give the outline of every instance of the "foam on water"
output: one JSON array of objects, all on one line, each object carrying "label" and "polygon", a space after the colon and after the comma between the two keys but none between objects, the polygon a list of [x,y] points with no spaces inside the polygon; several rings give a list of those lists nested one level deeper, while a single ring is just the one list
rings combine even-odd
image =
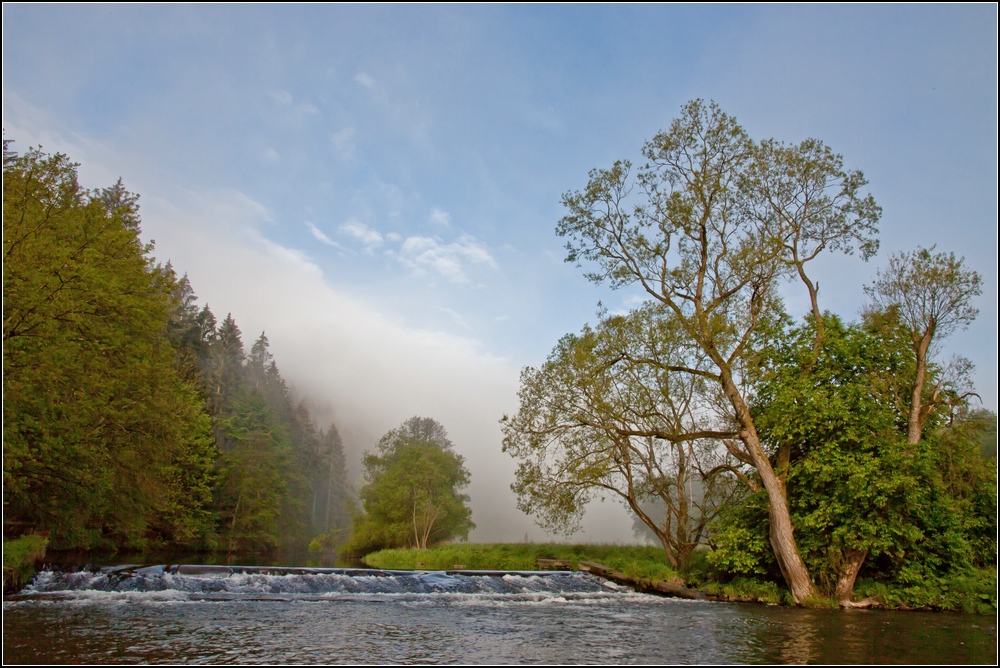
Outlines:
[{"label": "foam on water", "polygon": [[566,572],[527,572],[499,573],[374,571],[358,569],[272,569],[241,567],[191,567],[159,566],[142,567],[128,566],[72,571],[43,569],[11,604],[34,601],[54,601],[82,603],[138,603],[153,604],[210,601],[322,601],[343,600],[395,602],[414,605],[430,602],[460,605],[500,606],[511,605],[596,605],[613,600],[648,600],[648,596],[584,573]]}]

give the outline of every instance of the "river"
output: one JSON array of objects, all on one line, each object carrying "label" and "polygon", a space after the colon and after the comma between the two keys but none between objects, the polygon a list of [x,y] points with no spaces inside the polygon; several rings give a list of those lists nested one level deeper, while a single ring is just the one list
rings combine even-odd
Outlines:
[{"label": "river", "polygon": [[250,569],[229,571],[167,568],[104,568],[72,572],[42,571],[20,595],[3,603],[3,663],[63,664],[156,663],[222,664],[291,663],[651,664],[778,663],[997,663],[997,618],[924,612],[814,610],[672,599],[637,593],[587,574],[552,572],[482,575],[394,572],[379,574],[341,569],[318,569],[276,574]]}]

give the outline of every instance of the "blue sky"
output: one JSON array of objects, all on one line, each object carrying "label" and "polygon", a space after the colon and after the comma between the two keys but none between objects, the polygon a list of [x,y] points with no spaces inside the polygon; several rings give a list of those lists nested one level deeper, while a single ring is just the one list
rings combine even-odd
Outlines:
[{"label": "blue sky", "polygon": [[[119,177],[142,198],[144,236],[156,240],[156,256],[189,274],[197,294],[221,317],[232,310],[248,344],[265,329],[280,368],[323,421],[338,420],[355,457],[384,432],[416,413],[440,419],[470,462],[477,540],[541,535],[512,505],[513,464],[499,452],[498,418],[515,410],[519,368],[541,363],[560,336],[593,321],[598,299],[614,311],[637,304],[638,294],[593,286],[564,258],[563,243],[554,233],[563,192],[584,187],[589,169],[638,155],[643,142],[665,126],[692,98],[714,99],[756,138],[821,139],[866,175],[882,211],[880,255],[867,264],[855,258],[829,257],[818,267],[821,305],[851,318],[863,303],[862,287],[890,253],[933,245],[961,256],[985,278],[978,322],[943,343],[941,354],[961,353],[977,364],[976,382],[987,408],[997,409],[997,11],[995,5],[844,6],[354,5],[150,6],[3,5],[3,125],[18,151],[39,144],[79,161],[85,186],[108,185]],[[585,537],[626,540],[631,535],[614,508],[595,508]],[[806,312],[805,296],[789,288],[786,301],[795,315]]]}]

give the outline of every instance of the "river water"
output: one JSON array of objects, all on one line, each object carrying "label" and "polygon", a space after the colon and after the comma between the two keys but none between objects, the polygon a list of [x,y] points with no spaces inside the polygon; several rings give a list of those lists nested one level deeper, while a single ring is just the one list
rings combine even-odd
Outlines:
[{"label": "river water", "polygon": [[65,664],[152,663],[402,663],[543,664],[884,663],[997,663],[997,618],[924,612],[812,610],[673,599],[637,593],[587,574],[539,572],[485,575],[316,569],[271,574],[266,569],[116,568],[64,572],[42,571],[20,595],[3,603],[3,663]]}]

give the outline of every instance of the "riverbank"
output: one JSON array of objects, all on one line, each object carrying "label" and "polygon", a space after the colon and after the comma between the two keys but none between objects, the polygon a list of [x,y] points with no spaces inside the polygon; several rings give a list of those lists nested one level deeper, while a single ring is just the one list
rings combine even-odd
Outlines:
[{"label": "riverbank", "polygon": [[[587,571],[632,587],[639,591],[691,598],[790,606],[794,605],[790,593],[775,582],[741,578],[726,582],[715,582],[698,566],[691,573],[679,573],[665,562],[662,550],[651,546],[536,544],[531,543],[501,544],[451,543],[424,550],[408,549],[383,550],[367,555],[360,560],[368,567],[393,570],[465,570],[518,571],[552,568]],[[898,610],[948,611],[992,615],[997,613],[997,575],[995,570],[981,570],[937,581],[906,584],[889,584],[860,579],[855,588],[855,600],[864,602],[864,607]],[[841,605],[833,599],[817,597],[807,602],[806,607],[835,608]]]},{"label": "riverbank", "polygon": [[393,549],[374,552],[362,558],[363,564],[374,568],[412,570],[466,570],[526,571],[539,569],[538,559],[565,563],[561,565],[548,563],[547,567],[559,567],[565,570],[582,570],[579,566],[580,562],[598,562],[632,580],[664,581],[680,584],[680,575],[665,562],[662,549],[649,546],[539,544],[529,543],[493,544],[451,543],[423,550],[409,549]]},{"label": "riverbank", "polygon": [[3,541],[3,580],[2,589],[4,593],[18,591],[31,579],[36,571],[37,566],[45,556],[47,541],[44,537],[37,535],[27,535],[16,539]]}]

